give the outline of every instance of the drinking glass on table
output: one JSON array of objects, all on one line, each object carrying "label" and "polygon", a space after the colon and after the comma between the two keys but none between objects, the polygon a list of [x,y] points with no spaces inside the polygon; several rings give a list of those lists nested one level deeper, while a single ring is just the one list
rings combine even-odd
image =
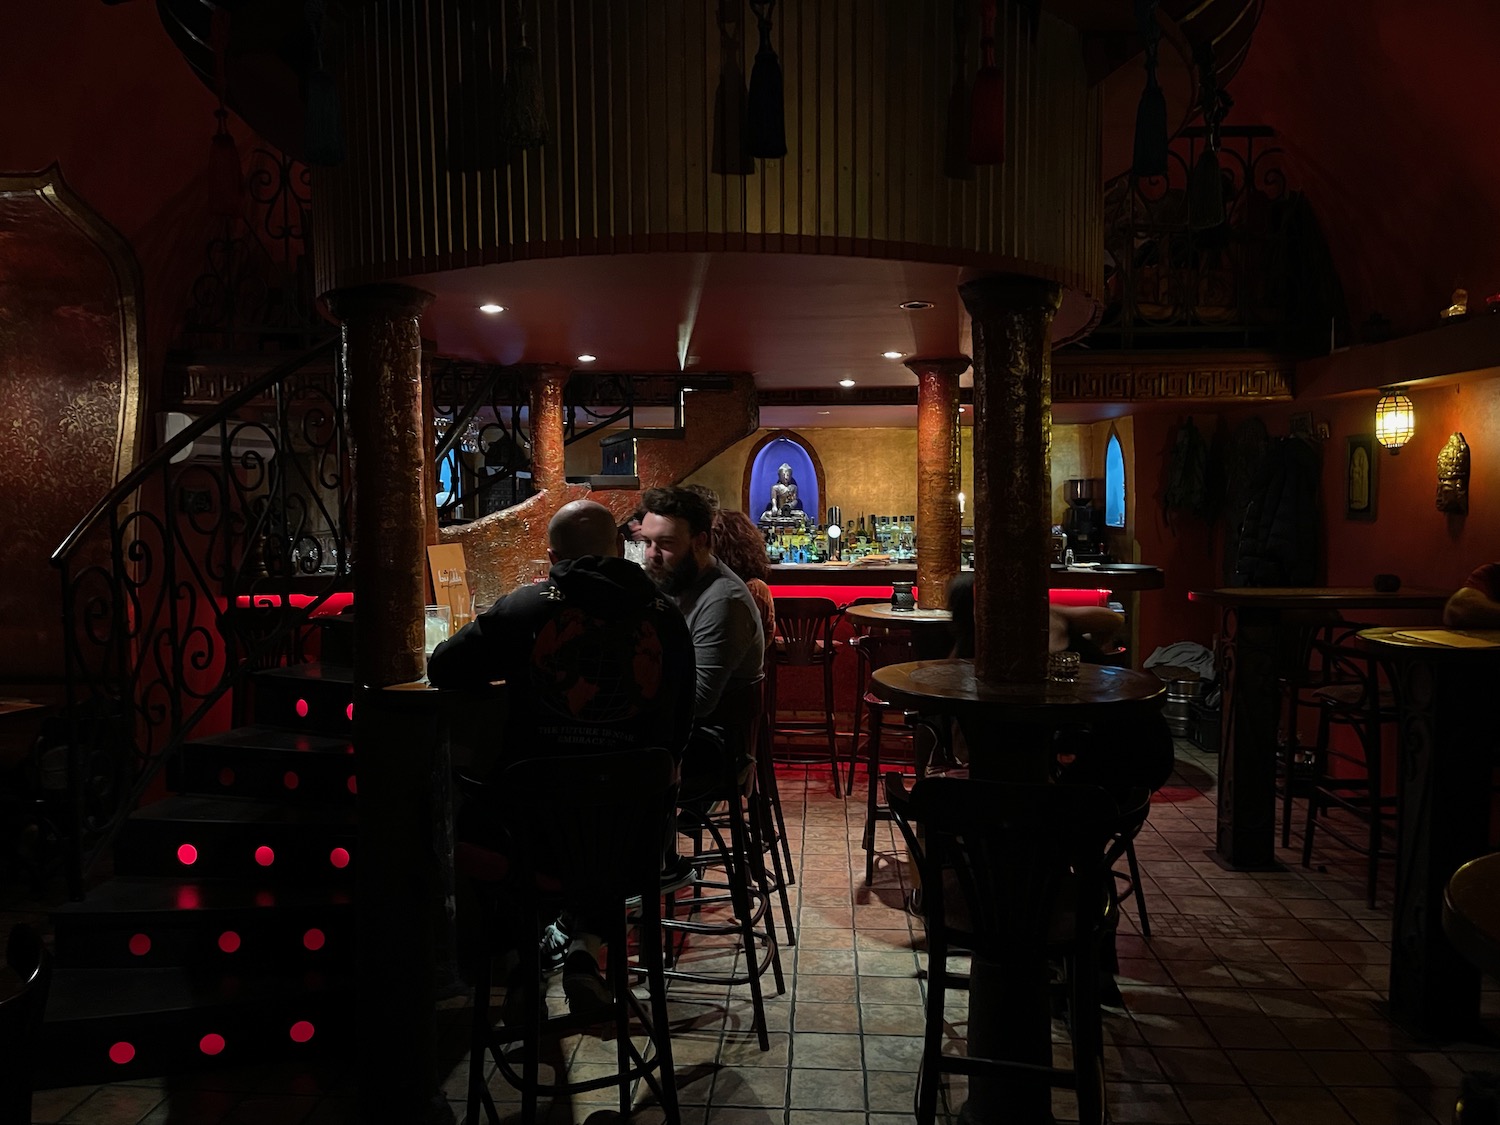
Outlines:
[{"label": "drinking glass on table", "polygon": [[447,605],[427,605],[424,612],[424,648],[425,656],[430,658],[436,647],[451,635],[451,611]]}]

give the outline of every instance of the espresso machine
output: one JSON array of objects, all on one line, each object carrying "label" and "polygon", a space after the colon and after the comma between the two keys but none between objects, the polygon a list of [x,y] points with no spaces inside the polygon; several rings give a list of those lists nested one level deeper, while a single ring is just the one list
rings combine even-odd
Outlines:
[{"label": "espresso machine", "polygon": [[1075,562],[1096,562],[1107,561],[1103,513],[1104,483],[1102,479],[1067,479],[1064,488],[1065,498],[1069,505],[1063,526]]}]

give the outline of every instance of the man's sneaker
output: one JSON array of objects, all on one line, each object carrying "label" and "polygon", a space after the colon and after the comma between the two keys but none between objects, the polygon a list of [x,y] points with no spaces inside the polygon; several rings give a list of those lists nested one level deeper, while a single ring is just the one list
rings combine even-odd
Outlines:
[{"label": "man's sneaker", "polygon": [[541,969],[544,974],[554,973],[564,966],[571,938],[559,919],[545,927],[540,938],[540,953]]},{"label": "man's sneaker", "polygon": [[604,1018],[611,1004],[611,995],[607,985],[600,973],[596,957],[581,948],[567,955],[563,968],[563,989],[571,1013],[575,1016]]}]

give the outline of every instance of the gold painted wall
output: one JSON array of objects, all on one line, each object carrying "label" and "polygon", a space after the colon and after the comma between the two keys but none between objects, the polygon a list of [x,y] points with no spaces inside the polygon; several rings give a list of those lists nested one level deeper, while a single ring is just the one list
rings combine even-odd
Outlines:
[{"label": "gold painted wall", "polygon": [[[822,505],[839,504],[845,515],[914,513],[916,509],[916,428],[819,427],[796,430],[813,447],[822,463],[828,495]],[[769,431],[763,429],[736,443],[685,480],[714,488],[726,508],[746,510],[755,518],[765,506],[765,498],[754,498],[748,510],[741,492],[746,460],[755,443]],[[1086,475],[1083,469],[1089,463],[1093,427],[1081,425],[1053,425],[1053,472],[1054,520],[1060,522],[1066,506],[1061,489],[1065,480]],[[961,432],[961,490],[973,502],[972,435],[967,425]],[[1102,437],[1097,460],[1102,473]]]}]

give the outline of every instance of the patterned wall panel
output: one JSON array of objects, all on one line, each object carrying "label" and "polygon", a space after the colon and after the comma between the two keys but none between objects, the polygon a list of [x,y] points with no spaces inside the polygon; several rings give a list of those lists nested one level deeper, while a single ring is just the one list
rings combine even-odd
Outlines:
[{"label": "patterned wall panel", "polygon": [[62,675],[60,579],[48,559],[82,516],[132,467],[139,440],[139,279],[135,261],[122,237],[72,195],[55,169],[35,176],[0,177],[0,381],[0,645],[0,679],[50,679]]},{"label": "patterned wall panel", "polygon": [[[776,7],[773,40],[784,70],[788,154],[781,160],[749,160],[727,107],[739,104],[759,44],[748,6],[733,0],[384,0],[352,9],[341,50],[349,158],[341,167],[316,171],[318,290],[399,276],[536,257],[670,250],[738,250],[888,257],[1020,270],[1096,294],[1102,266],[1098,95],[1087,87],[1077,31],[1044,13],[1033,44],[1017,5],[1003,4],[996,50],[1007,85],[1007,160],[959,180],[944,174],[946,118],[958,65],[971,83],[978,59],[978,5],[955,0],[791,0]],[[512,55],[523,29],[538,53],[549,126],[548,143],[500,161],[482,151],[497,131],[496,98],[484,89],[484,60]],[[468,171],[476,153],[492,167]]]}]

